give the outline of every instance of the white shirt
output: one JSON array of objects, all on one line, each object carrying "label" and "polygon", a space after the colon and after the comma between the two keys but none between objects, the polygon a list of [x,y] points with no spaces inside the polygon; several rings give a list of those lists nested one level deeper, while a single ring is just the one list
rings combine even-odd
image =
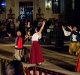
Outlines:
[{"label": "white shirt", "polygon": [[[64,35],[66,36],[70,36],[71,34],[71,32],[70,31],[66,31],[63,27]],[[72,34],[72,39],[70,40],[75,41],[77,41],[76,37],[78,36],[74,34]]]},{"label": "white shirt", "polygon": [[66,36],[70,36],[71,34],[71,32],[70,31],[66,31],[63,27],[64,35]]},{"label": "white shirt", "polygon": [[77,35],[72,34],[72,41],[77,41],[77,38],[76,40]]},{"label": "white shirt", "polygon": [[32,41],[38,41],[41,37],[42,36],[37,34],[39,33],[34,33],[32,37]]}]

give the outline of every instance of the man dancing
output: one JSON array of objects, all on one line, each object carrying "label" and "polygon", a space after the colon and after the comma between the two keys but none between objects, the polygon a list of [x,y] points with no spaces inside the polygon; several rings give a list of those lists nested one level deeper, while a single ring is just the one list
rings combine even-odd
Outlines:
[{"label": "man dancing", "polygon": [[65,36],[70,36],[70,40],[71,42],[69,48],[69,53],[74,55],[78,55],[78,60],[76,70],[78,72],[80,72],[80,35],[79,31],[78,31],[76,26],[71,27],[73,26],[67,26],[70,30],[71,31],[66,31],[65,27],[63,25],[62,27],[63,31]]}]

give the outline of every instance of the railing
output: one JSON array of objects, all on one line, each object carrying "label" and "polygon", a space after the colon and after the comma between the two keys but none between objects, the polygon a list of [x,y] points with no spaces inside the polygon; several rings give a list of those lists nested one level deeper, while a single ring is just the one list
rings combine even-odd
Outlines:
[{"label": "railing", "polygon": [[[30,66],[32,67],[25,67],[24,70],[25,75],[67,75],[59,72],[57,72],[46,69],[35,66]],[[11,60],[5,59],[0,58],[0,75],[4,75],[6,66],[10,61]]]},{"label": "railing", "polygon": [[46,69],[34,66],[34,67],[25,68],[25,74],[28,75],[68,75],[63,73],[62,73],[54,71],[53,71]]},{"label": "railing", "polygon": [[3,75],[5,72],[6,65],[11,61],[7,59],[4,59],[0,58],[0,75]]}]

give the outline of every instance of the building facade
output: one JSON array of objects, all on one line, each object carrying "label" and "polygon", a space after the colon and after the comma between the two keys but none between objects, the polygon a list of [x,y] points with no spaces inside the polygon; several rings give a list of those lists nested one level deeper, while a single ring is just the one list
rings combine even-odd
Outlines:
[{"label": "building facade", "polygon": [[67,19],[71,24],[75,19],[77,19],[76,22],[80,21],[79,20],[78,18],[80,18],[80,14],[79,16],[80,10],[79,11],[80,7],[79,9],[80,5],[80,3],[79,5],[80,0],[2,0],[4,3],[5,1],[4,12],[3,11],[1,15],[0,13],[0,19],[3,20],[12,18],[16,21],[20,15],[22,15],[21,18],[25,16],[26,18],[30,18],[34,20],[39,17],[40,17],[44,18],[48,20],[50,18],[54,18],[59,19],[59,18],[63,19],[61,18],[65,19],[63,18]]},{"label": "building facade", "polygon": [[[13,14],[13,18],[16,19],[17,19],[20,14],[20,10],[24,11],[23,10],[25,9],[21,8],[23,9],[20,8],[21,6],[20,7],[21,3],[22,2],[27,4],[22,4],[22,7],[26,7],[24,6],[31,8],[32,8],[32,10],[33,20],[37,18],[39,11],[38,13],[39,6],[41,10],[41,12],[40,13],[42,17],[46,19],[53,18],[59,18],[59,14],[62,13],[63,13],[64,9],[63,7],[64,3],[64,0],[59,0],[59,3],[58,0],[5,0],[6,5],[5,6],[5,12],[4,12],[0,15],[4,16],[0,19],[6,19],[10,17],[9,13],[10,15],[10,7],[12,11],[11,15],[12,14]],[[29,3],[32,2],[32,5],[29,6]],[[26,13],[29,14],[29,12]],[[58,10],[60,11],[57,11]]]}]

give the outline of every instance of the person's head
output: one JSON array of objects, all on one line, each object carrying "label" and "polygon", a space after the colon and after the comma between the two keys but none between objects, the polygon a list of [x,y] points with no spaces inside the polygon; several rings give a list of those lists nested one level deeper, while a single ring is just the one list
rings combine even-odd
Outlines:
[{"label": "person's head", "polygon": [[7,66],[5,72],[6,75],[24,75],[23,66],[21,62],[17,60],[14,60],[10,62]]},{"label": "person's head", "polygon": [[73,31],[77,31],[77,26],[73,26]]},{"label": "person's head", "polygon": [[21,31],[17,31],[17,36],[21,36]]},{"label": "person's head", "polygon": [[35,32],[39,32],[39,28],[35,28]]},{"label": "person's head", "polygon": [[30,25],[30,21],[28,21],[28,25]]},{"label": "person's head", "polygon": [[43,24],[43,21],[47,21],[46,20],[42,18],[38,20],[38,24],[41,25]]}]

